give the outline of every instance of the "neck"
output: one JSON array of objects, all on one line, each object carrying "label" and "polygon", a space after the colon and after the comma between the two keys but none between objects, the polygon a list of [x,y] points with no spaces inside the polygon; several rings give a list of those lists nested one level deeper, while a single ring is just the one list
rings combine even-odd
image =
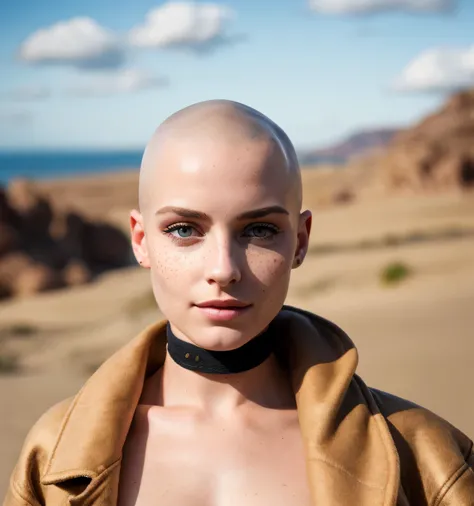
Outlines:
[{"label": "neck", "polygon": [[148,380],[142,398],[142,403],[170,407],[186,407],[204,411],[210,414],[229,414],[241,407],[258,406],[273,409],[295,409],[295,397],[289,381],[288,374],[281,366],[273,354],[258,366],[247,371],[231,374],[209,374],[187,369],[179,365],[167,353],[163,366],[153,377]]},{"label": "neck", "polygon": [[177,364],[168,355],[161,371],[162,401],[164,406],[169,405],[187,405],[211,411],[230,411],[244,404],[254,404],[273,409],[282,409],[294,407],[294,395],[291,390],[290,385],[285,373],[280,367],[275,357],[272,355],[259,366],[244,372],[226,375],[205,374],[185,369]]}]

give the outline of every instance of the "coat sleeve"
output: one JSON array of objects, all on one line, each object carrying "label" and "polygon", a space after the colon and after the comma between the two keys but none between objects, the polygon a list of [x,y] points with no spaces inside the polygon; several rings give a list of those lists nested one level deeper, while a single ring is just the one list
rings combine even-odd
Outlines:
[{"label": "coat sleeve", "polygon": [[436,414],[414,403],[379,390],[373,389],[374,398],[386,420],[399,456],[401,485],[407,497],[409,504],[425,504],[431,506],[474,506],[474,453],[472,440],[464,433]]},{"label": "coat sleeve", "polygon": [[5,498],[2,506],[40,506],[40,503],[33,497],[28,497],[24,496],[20,490],[17,490],[15,482],[11,481]]},{"label": "coat sleeve", "polygon": [[471,448],[470,454],[467,458],[465,463],[451,478],[440,491],[433,506],[474,506],[474,452]]},{"label": "coat sleeve", "polygon": [[72,399],[67,399],[49,409],[35,424],[30,430],[25,440],[18,459],[11,475],[8,489],[2,506],[42,506],[46,504],[44,491],[40,481],[43,474],[60,430],[62,421]]}]

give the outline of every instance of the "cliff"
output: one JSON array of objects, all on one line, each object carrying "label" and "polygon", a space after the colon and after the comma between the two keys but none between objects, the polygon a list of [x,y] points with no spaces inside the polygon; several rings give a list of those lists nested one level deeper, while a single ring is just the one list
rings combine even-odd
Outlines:
[{"label": "cliff", "polygon": [[104,271],[131,265],[132,257],[128,237],[113,225],[99,220],[94,221],[75,211],[65,208],[57,209],[45,194],[40,191],[34,183],[24,180],[14,180],[6,188],[0,187],[0,298],[28,295],[35,293],[88,282]]},{"label": "cliff", "polygon": [[441,191],[448,189],[465,189],[474,187],[474,89],[454,94],[440,109],[411,128],[401,132],[397,135],[378,161],[384,185],[390,191],[408,191],[412,192]]}]

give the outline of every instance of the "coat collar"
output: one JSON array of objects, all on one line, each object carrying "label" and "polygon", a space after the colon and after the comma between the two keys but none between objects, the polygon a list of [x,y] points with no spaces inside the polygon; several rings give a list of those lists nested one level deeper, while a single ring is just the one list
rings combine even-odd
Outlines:
[{"label": "coat collar", "polygon": [[[399,484],[399,469],[397,453],[384,419],[380,413],[369,390],[355,374],[358,361],[357,349],[347,335],[336,325],[316,315],[285,305],[274,321],[282,336],[277,355],[287,364],[296,398],[298,414],[305,447],[309,482],[315,503],[338,504],[336,496],[360,498],[354,502],[363,505],[395,505]],[[88,381],[74,399],[64,420],[61,430],[41,481],[45,485],[56,484],[75,477],[95,478],[110,465],[120,460],[124,443],[146,378],[158,370],[164,362],[166,351],[166,321],[151,325],[103,364]]]}]

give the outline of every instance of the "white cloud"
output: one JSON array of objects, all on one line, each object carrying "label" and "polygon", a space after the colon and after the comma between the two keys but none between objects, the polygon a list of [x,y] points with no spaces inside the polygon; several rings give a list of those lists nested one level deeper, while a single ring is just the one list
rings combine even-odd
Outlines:
[{"label": "white cloud", "polygon": [[134,93],[139,91],[167,86],[167,80],[162,77],[157,77],[136,69],[128,69],[113,73],[109,73],[99,76],[90,77],[69,90],[69,94],[77,96],[104,96],[118,94]]},{"label": "white cloud", "polygon": [[78,17],[69,20],[60,22],[47,28],[41,29],[30,35],[22,44],[19,51],[19,57],[23,60],[30,63],[51,64],[66,64],[86,69],[103,68],[114,68],[120,66],[124,60],[124,52],[119,40],[113,32],[101,26],[94,20],[86,17]]},{"label": "white cloud", "polygon": [[402,72],[400,76],[394,81],[394,88],[399,91],[417,91],[421,92],[438,91],[452,91],[474,85],[474,46],[466,49],[457,49],[451,48],[426,50],[411,62],[407,66]]},{"label": "white cloud", "polygon": [[440,12],[449,10],[453,8],[455,4],[455,0],[309,0],[310,9],[325,14],[368,14],[377,12],[392,11],[421,12]]},{"label": "white cloud", "polygon": [[190,2],[168,2],[162,6],[152,10],[147,14],[145,23],[132,29],[129,34],[129,42],[136,47],[148,47],[161,48],[173,46],[184,46],[198,49],[208,47],[213,44],[226,40],[225,29],[225,23],[234,16],[231,10],[221,5],[215,4],[197,4]]},{"label": "white cloud", "polygon": [[14,101],[36,101],[45,99],[50,97],[51,93],[48,88],[39,86],[30,85],[17,88],[8,93],[7,96],[10,99]]},{"label": "white cloud", "polygon": [[33,120],[33,116],[31,112],[25,111],[0,111],[0,124],[7,124],[10,126],[24,126],[30,124]]}]

